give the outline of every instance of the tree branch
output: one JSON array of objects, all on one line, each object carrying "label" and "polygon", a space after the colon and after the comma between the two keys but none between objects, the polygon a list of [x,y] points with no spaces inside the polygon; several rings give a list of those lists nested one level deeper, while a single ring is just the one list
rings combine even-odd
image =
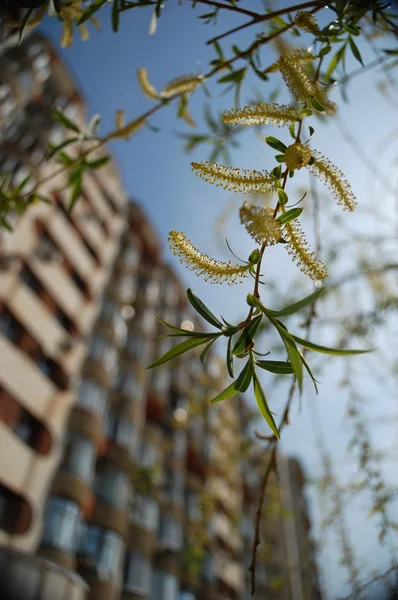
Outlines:
[{"label": "tree branch", "polygon": [[213,6],[220,9],[224,9],[242,14],[249,16],[255,19],[261,16],[257,13],[241,8],[238,6],[230,4],[225,4],[212,0],[193,0],[193,3],[198,3]]},{"label": "tree branch", "polygon": [[253,25],[267,21],[279,16],[292,12],[308,8],[315,7],[323,8],[326,6],[318,1],[320,0],[312,0],[312,1],[303,3],[298,5],[282,9],[263,15],[259,15],[253,18],[252,20],[245,23],[213,38],[207,41],[207,45],[210,45],[217,41],[237,32]]}]

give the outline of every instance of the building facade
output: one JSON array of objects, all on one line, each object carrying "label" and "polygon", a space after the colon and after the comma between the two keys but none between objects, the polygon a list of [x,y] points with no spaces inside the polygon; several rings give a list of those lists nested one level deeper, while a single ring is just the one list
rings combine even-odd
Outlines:
[{"label": "building facade", "polygon": [[[51,118],[54,104],[79,123],[85,123],[84,104],[72,78],[46,39],[33,32],[19,46],[5,35],[0,45],[0,173],[8,173],[15,187],[31,171],[51,203],[35,203],[19,218],[11,216],[14,232],[1,231],[0,287],[0,453],[0,523],[0,576],[20,600],[65,600],[143,600],[241,600],[245,594],[245,568],[249,499],[256,492],[242,466],[241,453],[246,437],[246,425],[242,425],[242,400],[238,398],[210,408],[207,401],[225,386],[223,369],[210,356],[205,367],[190,353],[158,369],[147,371],[148,363],[171,348],[171,338],[153,339],[166,332],[154,315],[188,329],[202,328],[186,299],[184,288],[170,267],[162,261],[159,241],[142,208],[128,200],[113,162],[85,175],[80,199],[70,215],[65,172],[53,176],[54,162],[42,162],[49,144],[60,144],[65,131]],[[270,588],[267,582],[258,598],[268,598]],[[312,600],[312,596],[285,596],[291,600]],[[285,540],[288,531],[280,528],[277,533]],[[280,563],[288,560],[287,551],[281,554]]]}]

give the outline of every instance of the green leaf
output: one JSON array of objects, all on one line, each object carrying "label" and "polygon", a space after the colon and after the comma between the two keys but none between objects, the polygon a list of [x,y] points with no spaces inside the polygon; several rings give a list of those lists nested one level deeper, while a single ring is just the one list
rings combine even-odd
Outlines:
[{"label": "green leaf", "polygon": [[253,377],[253,363],[251,359],[249,359],[238,377],[235,382],[235,386],[238,392],[245,392],[248,388],[250,384]]},{"label": "green leaf", "polygon": [[288,203],[288,196],[286,192],[283,189],[279,188],[277,190],[278,196],[278,200],[280,205],[283,206]]},{"label": "green leaf", "polygon": [[164,364],[186,352],[209,341],[208,336],[204,336],[200,337],[193,337],[189,338],[178,344],[164,354],[161,358],[157,360],[148,367],[148,369],[156,367]]},{"label": "green leaf", "polygon": [[90,168],[93,169],[99,169],[110,161],[110,156],[105,156],[93,161],[92,161],[88,163]]},{"label": "green leaf", "polygon": [[276,138],[271,136],[266,136],[265,138],[265,142],[271,147],[276,150],[283,153],[287,150],[287,146],[282,142]]},{"label": "green leaf", "polygon": [[80,133],[80,130],[77,124],[75,123],[70,119],[62,112],[60,108],[57,108],[53,113],[53,118],[61,124],[66,128],[75,131],[76,133]]},{"label": "green leaf", "polygon": [[338,64],[342,59],[344,57],[346,45],[345,43],[336,53],[332,58],[330,62],[327,70],[325,74],[325,79],[328,80],[330,79],[332,74],[336,68]]},{"label": "green leaf", "polygon": [[233,364],[232,343],[232,336],[230,336],[228,340],[227,351],[227,355],[226,359],[227,367],[229,375],[233,378],[234,376]]},{"label": "green leaf", "polygon": [[318,394],[318,388],[317,384],[319,383],[315,378],[313,375],[311,370],[304,356],[302,354],[301,356],[302,362],[304,366],[312,380],[316,394]]},{"label": "green leaf", "polygon": [[246,69],[247,68],[244,68],[237,71],[234,71],[223,77],[218,80],[218,83],[226,83],[233,82],[238,84],[242,82],[245,75]]},{"label": "green leaf", "polygon": [[258,407],[262,415],[268,424],[274,434],[278,439],[280,438],[278,429],[274,420],[271,412],[268,406],[267,400],[260,382],[256,374],[254,372],[253,377],[254,392]]},{"label": "green leaf", "polygon": [[304,209],[297,207],[299,208],[293,208],[280,215],[276,220],[282,225],[283,225],[299,217]]},{"label": "green leaf", "polygon": [[295,123],[291,123],[289,126],[289,132],[292,138],[295,139],[296,139],[295,127]]},{"label": "green leaf", "polygon": [[212,345],[216,340],[218,338],[214,337],[205,347],[200,356],[200,360],[204,365],[207,357],[207,355]]},{"label": "green leaf", "polygon": [[[169,329],[175,332],[177,336],[194,337],[211,337],[215,334],[211,333],[196,332],[176,327],[170,324],[169,324],[160,318],[159,316],[155,315],[156,319],[163,325]],[[166,337],[168,336],[164,336],[162,337]]]},{"label": "green leaf", "polygon": [[222,392],[210,401],[211,404],[227,399],[233,396],[237,393],[246,391],[249,386],[253,376],[253,370],[252,361],[249,359],[236,380]]},{"label": "green leaf", "polygon": [[50,152],[47,156],[47,160],[51,159],[54,155],[62,149],[66,147],[79,139],[78,137],[74,137],[63,141],[60,145],[56,146],[49,144]]},{"label": "green leaf", "polygon": [[364,66],[364,64],[359,50],[352,37],[349,37],[349,42],[351,50],[353,55],[359,63],[363,66]]},{"label": "green leaf", "polygon": [[261,368],[269,372],[282,375],[283,374],[293,374],[293,370],[292,366],[290,362],[281,361],[261,360],[257,360],[255,364]]},{"label": "green leaf", "polygon": [[226,389],[211,400],[210,399],[210,404],[216,403],[223,400],[227,399],[235,395],[238,391],[235,386],[235,382],[231,383]]},{"label": "green leaf", "polygon": [[232,351],[234,355],[239,355],[243,353],[250,345],[252,341],[260,323],[262,319],[262,315],[261,314],[254,318],[244,327],[235,344]]},{"label": "green leaf", "polygon": [[84,23],[86,21],[96,12],[101,8],[101,6],[107,2],[107,0],[94,0],[90,5],[84,12],[80,18],[77,24],[80,25]]},{"label": "green leaf", "polygon": [[285,346],[291,364],[298,383],[299,388],[300,392],[302,391],[303,375],[303,367],[300,353],[297,348],[292,335],[290,334],[282,323],[265,312],[267,317],[277,330]]},{"label": "green leaf", "polygon": [[325,288],[320,288],[308,296],[301,300],[289,305],[282,309],[278,311],[272,310],[267,308],[266,310],[274,317],[283,317],[291,315],[297,312],[310,305],[314,302],[325,292]]},{"label": "green leaf", "polygon": [[221,47],[219,43],[216,40],[214,43],[214,47],[217,54],[220,59],[223,60],[224,58],[223,52]]},{"label": "green leaf", "polygon": [[325,107],[321,104],[320,103],[317,99],[313,98],[311,99],[311,103],[315,109],[319,112],[325,112]]},{"label": "green leaf", "polygon": [[83,173],[81,169],[72,175],[69,182],[73,183],[71,196],[68,208],[68,213],[71,213],[77,200],[81,193],[82,181],[82,175]]},{"label": "green leaf", "polygon": [[209,323],[219,329],[222,329],[223,325],[213,314],[201,300],[193,293],[191,289],[187,289],[187,297],[190,303],[195,310]]},{"label": "green leaf", "polygon": [[291,336],[297,343],[311,351],[317,352],[330,355],[339,356],[353,355],[366,353],[374,351],[374,349],[359,350],[355,349],[350,349],[330,348],[322,346],[301,338],[295,335],[291,334]]},{"label": "green leaf", "polygon": [[23,18],[20,25],[19,32],[18,44],[21,44],[24,32],[27,26],[31,16],[35,9],[36,8],[29,8]]},{"label": "green leaf", "polygon": [[328,54],[332,49],[333,48],[329,45],[327,46],[322,48],[319,53],[319,56],[322,57]]},{"label": "green leaf", "polygon": [[112,6],[112,15],[111,13],[112,27],[113,31],[116,32],[118,31],[120,17],[119,12],[119,8],[118,3],[119,5],[119,0],[114,0]]}]

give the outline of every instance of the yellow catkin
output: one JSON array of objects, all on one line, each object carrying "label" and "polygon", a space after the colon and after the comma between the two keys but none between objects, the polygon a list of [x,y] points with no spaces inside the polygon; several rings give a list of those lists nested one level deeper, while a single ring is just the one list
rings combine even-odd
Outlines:
[{"label": "yellow catkin", "polygon": [[297,142],[289,146],[286,150],[284,156],[284,162],[289,170],[296,170],[300,169],[305,166],[311,161],[312,153],[309,147],[301,143]]},{"label": "yellow catkin", "polygon": [[310,12],[306,11],[298,11],[295,16],[294,20],[298,28],[302,29],[304,31],[311,33],[315,35],[319,32],[319,27],[316,19]]},{"label": "yellow catkin", "polygon": [[282,229],[279,223],[267,209],[267,207],[259,207],[245,202],[240,209],[240,218],[241,222],[245,227],[250,236],[259,244],[265,244],[269,246],[276,244],[282,238]]},{"label": "yellow catkin", "polygon": [[207,255],[200,252],[187,238],[185,234],[175,231],[170,231],[168,241],[171,249],[175,255],[179,256],[180,262],[198,275],[204,275],[205,281],[212,283],[222,283],[226,282],[230,285],[236,283],[241,282],[243,278],[247,276],[250,264],[239,265],[228,262],[224,262],[213,259]]},{"label": "yellow catkin", "polygon": [[227,110],[222,115],[222,120],[226,123],[232,125],[246,126],[257,125],[266,125],[268,124],[281,126],[290,124],[300,119],[300,114],[298,110],[292,107],[276,104],[259,103],[259,104],[248,105],[243,108]]},{"label": "yellow catkin", "polygon": [[[142,117],[131,121],[122,127],[113,132],[108,135],[106,139],[108,140],[126,138],[124,139],[129,139],[129,137],[137,132],[146,122],[146,118]],[[117,122],[124,116],[123,111],[117,111]]]},{"label": "yellow catkin", "polygon": [[60,43],[61,47],[67,48],[71,46],[73,39],[73,24],[71,19],[64,16],[63,21],[63,26],[62,35]]},{"label": "yellow catkin", "polygon": [[298,223],[294,221],[290,221],[283,226],[283,233],[284,237],[288,243],[285,246],[289,254],[296,263],[302,272],[309,276],[312,280],[321,280],[327,278],[327,269],[323,262],[318,259],[313,251],[310,247],[301,228]]},{"label": "yellow catkin", "polygon": [[147,69],[143,68],[139,68],[137,72],[137,76],[140,87],[143,92],[147,97],[151,99],[156,100],[160,99],[160,95],[155,88],[150,82],[148,77],[148,73]]},{"label": "yellow catkin", "polygon": [[287,86],[296,100],[299,101],[307,101],[314,97],[316,91],[316,87],[300,64],[300,62],[294,52],[280,57],[281,58],[277,61],[278,67]]},{"label": "yellow catkin", "polygon": [[308,170],[321,180],[329,189],[339,205],[343,207],[344,210],[352,211],[356,209],[357,203],[356,198],[349,183],[346,178],[343,172],[339,169],[329,160],[316,151],[312,151],[314,160],[312,164],[307,165]]},{"label": "yellow catkin", "polygon": [[180,95],[190,93],[195,90],[198,85],[202,83],[204,79],[203,75],[186,75],[174,79],[169,82],[163,89],[160,94],[162,98],[171,98]]},{"label": "yellow catkin", "polygon": [[260,171],[243,169],[228,167],[216,163],[206,162],[197,163],[193,161],[192,166],[192,170],[205,181],[209,183],[214,184],[218,187],[237,192],[254,193],[258,192],[263,193],[275,188],[275,181],[267,171]]}]

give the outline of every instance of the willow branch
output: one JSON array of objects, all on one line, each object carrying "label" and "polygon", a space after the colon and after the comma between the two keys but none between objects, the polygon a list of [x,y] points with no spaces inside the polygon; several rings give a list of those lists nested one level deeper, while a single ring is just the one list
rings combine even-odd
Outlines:
[{"label": "willow branch", "polygon": [[194,4],[198,3],[207,5],[212,6],[219,9],[224,9],[242,14],[249,16],[255,19],[261,16],[257,13],[244,9],[232,4],[224,4],[216,1],[210,0],[193,0]]},{"label": "willow branch", "polygon": [[322,8],[326,5],[320,3],[319,0],[312,0],[314,1],[307,2],[294,6],[282,9],[262,15],[256,16],[252,20],[247,22],[213,38],[205,42],[210,45],[217,41],[235,33],[253,25],[259,24],[272,19],[276,17],[296,11],[300,10],[304,10],[308,8],[317,7]]}]

